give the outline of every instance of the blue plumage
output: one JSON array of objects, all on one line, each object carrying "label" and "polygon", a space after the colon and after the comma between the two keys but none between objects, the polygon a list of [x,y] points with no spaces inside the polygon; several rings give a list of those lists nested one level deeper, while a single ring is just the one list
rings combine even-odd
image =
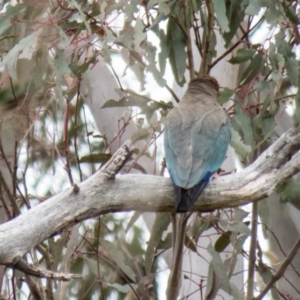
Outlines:
[{"label": "blue plumage", "polygon": [[176,203],[175,208],[177,212],[186,212],[197,199],[209,181],[214,172],[218,170],[225,158],[230,140],[230,121],[227,114],[217,102],[218,83],[213,77],[206,76],[191,80],[188,89],[180,103],[174,108],[168,114],[165,126],[164,140],[166,163],[176,190]]}]

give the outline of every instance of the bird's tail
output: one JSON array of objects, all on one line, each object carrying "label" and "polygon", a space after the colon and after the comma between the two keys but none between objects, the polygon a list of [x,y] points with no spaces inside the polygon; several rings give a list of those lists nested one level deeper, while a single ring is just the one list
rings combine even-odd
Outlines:
[{"label": "bird's tail", "polygon": [[202,181],[201,181],[196,185],[191,188],[187,189],[182,188],[177,186],[175,187],[176,197],[176,201],[175,208],[176,212],[182,213],[187,212],[190,208],[196,201],[208,183],[210,181],[204,180]]}]

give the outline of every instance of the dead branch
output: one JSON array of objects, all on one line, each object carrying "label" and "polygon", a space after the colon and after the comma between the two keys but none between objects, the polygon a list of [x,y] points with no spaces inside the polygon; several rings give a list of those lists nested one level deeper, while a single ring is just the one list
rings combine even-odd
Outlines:
[{"label": "dead branch", "polygon": [[[77,223],[101,214],[124,211],[163,212],[173,212],[174,198],[174,192],[170,179],[157,176],[135,174],[121,175],[114,177],[112,169],[115,165],[115,174],[129,157],[132,150],[131,145],[127,144],[121,147],[107,165],[85,181],[74,186],[54,196],[42,203],[23,213],[14,219],[0,226],[0,264],[11,266],[15,264],[16,258],[23,257],[32,248],[51,236]],[[252,201],[258,201],[273,193],[277,187],[300,170],[300,135],[294,130],[290,130],[282,136],[251,165],[241,172],[220,177],[210,183],[192,209],[194,211],[210,211],[223,208],[240,206]]]}]

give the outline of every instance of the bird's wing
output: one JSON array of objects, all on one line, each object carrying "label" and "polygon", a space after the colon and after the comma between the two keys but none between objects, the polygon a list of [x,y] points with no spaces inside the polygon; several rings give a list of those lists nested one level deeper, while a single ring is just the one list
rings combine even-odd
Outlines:
[{"label": "bird's wing", "polygon": [[200,181],[206,178],[208,174],[211,174],[218,170],[224,160],[230,141],[230,122],[225,112],[221,108],[210,111],[200,124],[196,124],[192,135],[193,149],[193,164],[190,175],[189,182],[189,186],[192,187]]},{"label": "bird's wing", "polygon": [[213,108],[202,115],[198,120],[193,122],[185,112],[187,111],[176,108],[171,111],[168,116],[165,131],[165,153],[168,170],[171,174],[172,179],[175,185],[185,188],[192,187],[204,179],[208,172],[214,172],[220,167],[225,157],[230,137],[229,127],[227,121],[227,116],[219,107]]},{"label": "bird's wing", "polygon": [[190,128],[184,127],[184,121],[179,109],[175,106],[170,112],[167,117],[165,129],[164,134],[165,154],[167,166],[174,184],[181,187],[185,187],[188,181],[192,165],[192,152],[190,134]]}]

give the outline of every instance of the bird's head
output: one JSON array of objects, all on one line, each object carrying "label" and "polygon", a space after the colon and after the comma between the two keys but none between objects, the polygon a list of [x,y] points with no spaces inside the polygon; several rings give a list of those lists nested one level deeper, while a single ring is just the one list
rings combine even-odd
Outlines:
[{"label": "bird's head", "polygon": [[215,78],[208,75],[204,75],[204,76],[194,78],[190,81],[188,89],[192,92],[193,90],[198,91],[203,89],[210,88],[216,91],[217,93],[219,90],[219,85],[216,79]]}]

